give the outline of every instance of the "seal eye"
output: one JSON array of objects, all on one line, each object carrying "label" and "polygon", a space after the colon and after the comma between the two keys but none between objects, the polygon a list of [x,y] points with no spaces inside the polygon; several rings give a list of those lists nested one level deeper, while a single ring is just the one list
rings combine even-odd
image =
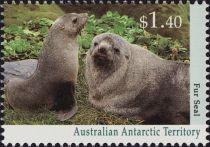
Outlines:
[{"label": "seal eye", "polygon": [[74,17],[72,21],[75,25],[77,22],[77,17]]},{"label": "seal eye", "polygon": [[94,42],[94,43],[95,48],[98,44],[97,42]]},{"label": "seal eye", "polygon": [[127,55],[124,57],[128,60],[129,60],[129,56]]},{"label": "seal eye", "polygon": [[115,53],[120,53],[120,50],[118,48],[114,48]]}]

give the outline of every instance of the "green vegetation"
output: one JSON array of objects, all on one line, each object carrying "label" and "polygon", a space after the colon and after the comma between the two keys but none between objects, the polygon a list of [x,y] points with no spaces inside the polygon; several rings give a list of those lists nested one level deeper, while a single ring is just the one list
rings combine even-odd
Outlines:
[{"label": "green vegetation", "polygon": [[[179,60],[183,61],[185,60],[189,60],[188,55],[189,57],[189,50],[183,47],[178,41],[174,41],[170,38],[166,38],[159,35],[153,35],[140,28],[140,26],[134,19],[129,17],[125,15],[121,16],[116,12],[111,12],[109,11],[99,19],[96,19],[94,15],[91,15],[88,20],[87,24],[82,32],[81,36],[79,36],[79,43],[81,47],[81,52],[85,53],[90,46],[92,40],[95,35],[106,32],[110,32],[118,34],[126,39],[132,43],[138,44],[150,50],[156,54],[166,59]],[[4,52],[5,56],[5,60],[18,59],[36,58],[43,44],[43,39],[47,36],[49,28],[53,22],[53,21],[47,18],[39,18],[25,22],[20,26],[13,24],[5,28],[5,50]]]},{"label": "green vegetation", "polygon": [[39,52],[42,47],[44,38],[47,36],[49,27],[52,25],[53,21],[46,18],[39,18],[26,22],[24,22],[22,26],[19,26],[14,24],[10,25],[4,29],[5,33],[5,40],[4,44],[5,50],[3,51],[5,56],[5,60],[17,60],[31,58],[37,58]]},{"label": "green vegetation", "polygon": [[[5,115],[4,120],[6,124],[138,124],[142,123],[142,120],[136,120],[136,121],[127,119],[110,114],[106,114],[97,110],[90,105],[87,99],[88,94],[87,87],[84,77],[85,60],[85,53],[88,49],[94,36],[106,32],[110,32],[118,34],[126,39],[130,42],[140,45],[149,50],[162,57],[166,59],[181,61],[189,60],[189,49],[183,48],[181,43],[177,41],[174,41],[170,38],[166,38],[159,35],[153,35],[141,29],[138,23],[133,19],[125,15],[122,16],[115,12],[108,11],[105,15],[98,19],[93,15],[90,16],[86,25],[78,39],[80,46],[80,51],[79,55],[80,67],[77,85],[76,86],[76,95],[79,109],[77,114],[72,118],[67,121],[63,122],[57,121],[55,117],[55,112],[50,112],[48,111],[43,113],[15,112],[9,108],[5,102]],[[43,44],[43,40],[47,35],[48,29],[51,25],[53,21],[48,18],[37,18],[25,22],[21,25],[9,25],[5,27],[5,48],[4,52],[6,61],[34,58],[36,58],[39,54],[40,50]]]}]

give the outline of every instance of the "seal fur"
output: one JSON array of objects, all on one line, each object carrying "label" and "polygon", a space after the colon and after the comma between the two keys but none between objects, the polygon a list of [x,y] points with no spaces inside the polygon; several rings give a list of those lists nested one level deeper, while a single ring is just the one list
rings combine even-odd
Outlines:
[{"label": "seal fur", "polygon": [[123,116],[128,118],[144,120],[148,124],[185,124],[189,123],[189,64],[179,63],[162,59],[151,52],[137,45],[131,44],[118,35],[107,33],[98,35],[94,38],[91,49],[87,51],[86,68],[86,73],[85,75],[89,90],[89,101],[98,109],[111,113]]},{"label": "seal fur", "polygon": [[56,110],[58,113],[58,119],[63,121],[71,117],[76,113],[77,109],[76,101],[74,97],[74,92],[75,84],[77,79],[78,67],[78,49],[77,36],[78,34],[85,24],[87,20],[87,14],[83,14],[69,13],[57,19],[53,24],[49,31],[48,36],[45,41],[39,57],[37,67],[34,73],[29,78],[25,79],[15,78],[8,81],[6,85],[6,97],[9,104],[14,110],[35,111],[38,109],[45,109]]}]

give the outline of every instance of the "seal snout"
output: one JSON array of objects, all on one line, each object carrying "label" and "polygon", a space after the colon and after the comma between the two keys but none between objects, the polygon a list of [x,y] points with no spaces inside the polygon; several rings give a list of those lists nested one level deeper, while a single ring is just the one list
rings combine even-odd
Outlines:
[{"label": "seal snout", "polygon": [[81,13],[82,16],[86,18],[88,17],[88,13]]},{"label": "seal snout", "polygon": [[95,48],[94,57],[98,58],[98,57],[102,58],[106,58],[108,54],[109,50],[109,45],[106,43],[103,42],[101,43],[97,46],[95,46]]},{"label": "seal snout", "polygon": [[86,21],[87,23],[88,18],[88,14],[86,13],[80,13],[79,15],[80,19],[81,17],[82,25],[85,25]]},{"label": "seal snout", "polygon": [[98,49],[98,52],[102,54],[106,54],[106,48],[102,47]]},{"label": "seal snout", "polygon": [[95,43],[93,48],[94,50],[92,56],[93,60],[95,64],[95,65],[99,66],[103,66],[108,65],[111,61],[112,63],[112,56],[111,47],[109,43],[103,41],[101,42],[98,44],[99,43]]},{"label": "seal snout", "polygon": [[88,19],[88,14],[86,13],[83,13],[79,14],[80,19],[79,17],[81,23],[80,24],[78,27],[78,32],[80,32],[84,27]]},{"label": "seal snout", "polygon": [[88,14],[86,13],[82,13],[81,15],[85,25],[86,21],[87,23],[88,18]]}]

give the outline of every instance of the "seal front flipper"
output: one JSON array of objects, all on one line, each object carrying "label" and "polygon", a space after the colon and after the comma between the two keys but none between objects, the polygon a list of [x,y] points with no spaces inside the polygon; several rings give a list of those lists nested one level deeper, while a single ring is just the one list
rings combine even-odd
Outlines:
[{"label": "seal front flipper", "polygon": [[55,83],[53,84],[54,88],[54,98],[55,104],[54,109],[55,111],[56,109],[58,117],[57,115],[58,120],[63,121],[64,121],[72,117],[77,111],[77,105],[76,101],[74,97],[75,86],[74,82],[67,81],[65,82],[59,83]]},{"label": "seal front flipper", "polygon": [[77,105],[75,103],[75,106],[72,106],[74,107],[70,110],[60,110],[57,114],[57,119],[61,121],[63,121],[67,120],[75,115],[78,109]]}]

